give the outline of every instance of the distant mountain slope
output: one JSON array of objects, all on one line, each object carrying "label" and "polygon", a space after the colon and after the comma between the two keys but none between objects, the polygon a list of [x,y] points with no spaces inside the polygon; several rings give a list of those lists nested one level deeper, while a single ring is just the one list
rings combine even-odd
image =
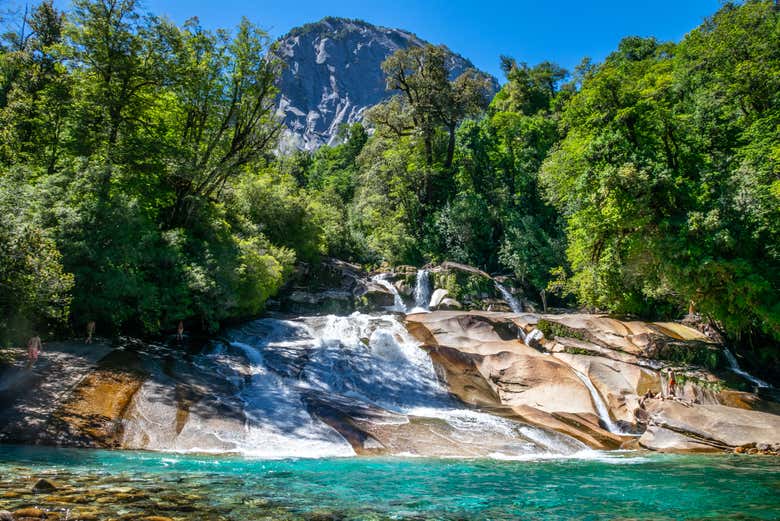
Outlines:
[{"label": "distant mountain slope", "polygon": [[[359,121],[366,109],[389,97],[380,64],[396,50],[413,46],[422,46],[428,43],[412,33],[403,30],[378,27],[363,21],[329,17],[320,21],[294,29],[280,39],[277,54],[286,64],[279,85],[281,93],[279,109],[289,130],[284,137],[282,147],[288,149],[293,147],[312,150],[324,144],[333,144],[340,124]],[[449,62],[453,78],[474,65],[470,61],[452,52]],[[499,85],[495,82],[496,92]]]}]

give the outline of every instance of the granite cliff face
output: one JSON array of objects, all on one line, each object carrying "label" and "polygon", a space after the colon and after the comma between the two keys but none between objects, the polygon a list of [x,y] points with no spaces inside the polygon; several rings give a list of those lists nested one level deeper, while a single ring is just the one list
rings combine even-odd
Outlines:
[{"label": "granite cliff face", "polygon": [[[360,121],[366,109],[391,96],[386,90],[381,64],[386,58],[399,49],[427,45],[426,41],[407,31],[376,26],[362,21],[329,17],[320,21],[294,29],[280,39],[277,55],[286,64],[280,82],[280,98],[278,110],[288,129],[282,141],[282,149],[299,148],[313,150],[324,144],[334,144],[339,126]],[[448,65],[454,78],[473,65],[466,59],[452,52]],[[499,87],[495,81],[495,91]]]}]

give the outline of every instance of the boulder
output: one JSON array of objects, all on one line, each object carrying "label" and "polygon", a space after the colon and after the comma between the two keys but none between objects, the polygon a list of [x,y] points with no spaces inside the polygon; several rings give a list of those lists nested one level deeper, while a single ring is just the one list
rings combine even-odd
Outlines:
[{"label": "boulder", "polygon": [[330,290],[319,292],[312,292],[299,290],[295,290],[286,297],[282,302],[282,308],[290,312],[299,313],[344,314],[354,311],[354,295],[348,291]]},{"label": "boulder", "polygon": [[361,309],[372,311],[381,311],[394,305],[394,295],[388,289],[381,285],[374,282],[364,282],[357,296],[358,296]]},{"label": "boulder", "polygon": [[3,510],[1,511],[0,512],[0,521],[14,521],[14,517],[12,513],[8,511]]},{"label": "boulder", "polygon": [[46,514],[43,510],[33,507],[28,507],[17,510],[13,512],[15,519],[22,519],[27,518],[38,519],[45,518]]},{"label": "boulder", "polygon": [[32,488],[32,492],[37,494],[40,493],[47,493],[52,492],[58,489],[56,485],[47,479],[41,478],[34,484]]},{"label": "boulder", "polygon": [[515,417],[521,421],[544,428],[556,431],[576,439],[580,441],[589,447],[600,450],[614,449],[620,446],[623,441],[621,437],[611,433],[601,428],[595,415],[584,414],[580,415],[564,413],[551,414],[529,406],[516,406],[511,408]]},{"label": "boulder", "polygon": [[638,442],[640,447],[660,452],[719,452],[722,450],[712,445],[698,441],[685,435],[662,427],[654,426],[650,426],[640,438]]},{"label": "boulder", "polygon": [[433,293],[431,297],[430,303],[429,305],[430,309],[438,309],[443,299],[447,296],[448,292],[446,289],[438,288]]},{"label": "boulder", "polygon": [[[745,445],[771,447],[780,442],[780,418],[771,402],[755,395],[726,389],[722,380],[701,365],[678,365],[688,360],[706,362],[711,353],[719,353],[721,348],[697,331],[679,324],[624,321],[600,315],[544,315],[482,312],[478,311],[435,311],[406,317],[408,330],[423,344],[452,393],[467,403],[494,410],[508,409],[522,421],[571,436],[592,447],[640,446],[657,450],[703,451],[731,449]],[[601,427],[590,392],[576,373],[588,378],[618,425],[644,435],[640,440],[628,443],[629,438],[607,432]],[[661,395],[666,371],[672,368],[676,371],[678,383],[676,396],[681,400],[662,401],[651,397]],[[532,349],[516,338],[521,329],[527,335],[536,327],[546,334]],[[656,356],[668,356],[670,348],[677,351],[667,360],[655,360]],[[723,406],[725,401],[742,408]]]},{"label": "boulder", "polygon": [[348,314],[355,310],[358,296],[364,292],[367,275],[360,266],[335,259],[327,258],[316,264],[299,263],[292,278],[279,294],[279,308],[284,311],[303,314]]},{"label": "boulder", "polygon": [[407,326],[412,334],[423,343],[446,380],[451,392],[467,403],[484,406],[488,405],[518,407],[527,406],[546,413],[596,414],[588,390],[569,366],[554,357],[531,348],[518,339],[518,326],[511,313],[463,312],[435,312],[407,316]]},{"label": "boulder", "polygon": [[588,377],[604,400],[613,418],[620,421],[633,424],[635,420],[634,412],[639,406],[639,397],[644,395],[648,392],[655,394],[661,391],[660,377],[655,371],[635,365],[602,357],[564,353],[558,353],[554,356]]},{"label": "boulder", "polygon": [[596,414],[589,391],[569,366],[549,355],[540,353],[519,342],[515,342],[512,351],[506,351],[484,357],[478,367],[484,378],[491,383],[502,404],[512,406],[527,405],[542,411],[552,413],[563,412]]},{"label": "boulder", "polygon": [[668,361],[679,364],[693,364],[715,369],[722,365],[722,348],[700,332],[692,328],[679,324],[665,322],[651,323],[636,321],[622,321],[608,316],[577,313],[578,314],[541,315],[537,327],[544,332],[548,339],[560,338],[575,339],[613,350],[648,359]]},{"label": "boulder", "polygon": [[423,347],[429,354],[441,377],[446,383],[450,392],[467,404],[482,406],[501,406],[501,399],[494,388],[485,378],[480,369],[482,355],[461,351],[457,349],[444,346],[425,345]]},{"label": "boulder", "polygon": [[428,313],[411,314],[406,317],[408,330],[422,343],[449,346],[468,352],[484,352],[482,344],[507,340],[514,340],[518,338],[518,326],[511,313],[494,313],[474,311],[466,312],[441,310]]},{"label": "boulder", "polygon": [[442,310],[463,310],[463,305],[455,299],[449,298],[444,298],[438,306],[437,309]]},{"label": "boulder", "polygon": [[[753,447],[759,444],[775,445],[780,442],[780,416],[756,411],[752,411],[719,405],[684,404],[673,400],[649,400],[645,406],[650,416],[650,428],[640,439],[642,446],[649,448],[662,446],[664,450],[687,450],[687,443],[693,442],[710,446],[719,449],[731,449],[737,447]],[[664,429],[676,433],[678,437],[673,437],[658,429]]]}]

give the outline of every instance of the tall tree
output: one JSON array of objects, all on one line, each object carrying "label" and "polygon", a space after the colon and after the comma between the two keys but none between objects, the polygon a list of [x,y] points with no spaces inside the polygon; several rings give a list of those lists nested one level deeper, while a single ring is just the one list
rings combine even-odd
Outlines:
[{"label": "tall tree", "polygon": [[[449,136],[443,165],[446,170],[452,166],[457,126],[465,117],[477,115],[487,107],[491,86],[490,78],[474,69],[468,69],[451,82],[447,65],[448,50],[442,46],[427,45],[422,47],[413,47],[397,51],[381,64],[389,91],[400,91],[389,103],[374,110],[371,119],[376,123],[383,124],[401,136],[413,131],[420,135],[424,143],[426,164],[431,167],[434,161],[433,142],[436,129],[443,126]],[[399,116],[408,118],[405,122]]]},{"label": "tall tree", "polygon": [[169,221],[170,225],[185,224],[189,218],[193,203],[200,198],[211,198],[223,188],[228,180],[235,177],[254,161],[271,151],[283,124],[275,117],[276,81],[281,65],[267,53],[271,45],[268,35],[243,18],[239,26],[236,36],[230,40],[225,32],[214,34],[204,30],[192,19],[179,34],[175,49],[179,71],[173,92],[176,102],[172,147],[174,151],[170,179],[175,191],[175,199]]}]

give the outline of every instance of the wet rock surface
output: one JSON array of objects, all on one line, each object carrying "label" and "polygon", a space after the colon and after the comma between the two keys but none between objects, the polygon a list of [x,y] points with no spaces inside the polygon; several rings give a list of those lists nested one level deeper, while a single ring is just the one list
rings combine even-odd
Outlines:
[{"label": "wet rock surface", "polygon": [[63,396],[68,396],[112,349],[107,343],[96,343],[88,345],[81,343],[52,342],[44,344],[38,363],[31,368],[26,368],[26,352],[21,349],[11,349],[10,353],[16,362],[0,369],[0,441],[8,443],[45,443],[51,440],[47,430],[51,418],[62,405]]},{"label": "wet rock surface", "polygon": [[[756,394],[732,389],[717,374],[723,374],[719,354],[723,348],[692,328],[676,323],[649,323],[638,321],[624,321],[601,315],[570,314],[552,315],[446,311],[407,315],[407,327],[429,353],[452,392],[465,402],[480,406],[510,408],[521,421],[569,435],[594,448],[615,448],[624,445],[671,452],[706,452],[765,447],[768,454],[780,440],[780,416],[774,413],[777,405]],[[534,349],[511,335],[535,339]],[[671,374],[676,384],[670,388]]]},{"label": "wet rock surface", "polygon": [[[258,457],[313,455],[335,456],[413,454],[417,456],[473,456],[577,450],[572,443],[599,449],[629,447],[663,451],[736,451],[773,453],[780,444],[780,407],[769,388],[753,392],[732,386],[745,377],[723,365],[723,347],[696,330],[678,323],[622,320],[603,315],[440,310],[402,315],[420,293],[431,307],[442,307],[451,291],[437,286],[437,275],[457,272],[493,285],[489,275],[469,267],[449,263],[423,271],[407,266],[374,278],[351,264],[331,260],[302,272],[280,301],[282,307],[298,301],[312,304],[320,313],[303,317],[286,314],[246,323],[204,346],[145,343],[127,339],[114,346],[99,342],[88,346],[79,342],[46,344],[39,364],[25,370],[22,350],[15,350],[16,364],[0,372],[0,442],[85,447],[244,454],[253,449]],[[321,296],[344,295],[345,311],[336,317],[322,308]],[[537,439],[527,437],[529,427],[535,428]],[[348,314],[361,307],[374,312]],[[310,301],[299,294],[316,295]]]}]

